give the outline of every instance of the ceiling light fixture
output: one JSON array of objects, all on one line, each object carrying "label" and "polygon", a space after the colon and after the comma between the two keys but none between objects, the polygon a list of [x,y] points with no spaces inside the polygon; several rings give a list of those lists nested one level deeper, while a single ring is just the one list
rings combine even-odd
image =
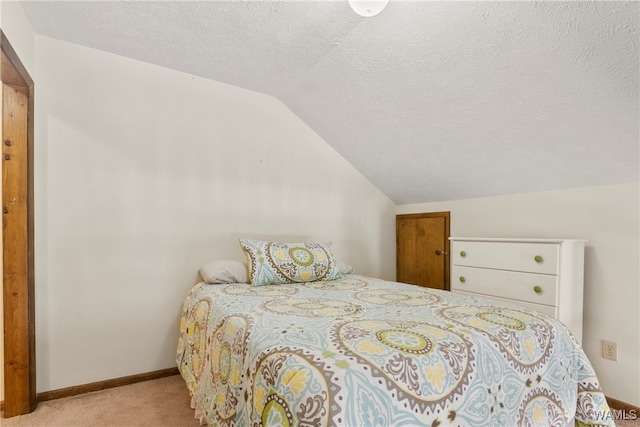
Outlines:
[{"label": "ceiling light fixture", "polygon": [[354,12],[361,16],[366,17],[370,17],[376,15],[382,11],[386,6],[389,0],[348,0],[350,6]]}]

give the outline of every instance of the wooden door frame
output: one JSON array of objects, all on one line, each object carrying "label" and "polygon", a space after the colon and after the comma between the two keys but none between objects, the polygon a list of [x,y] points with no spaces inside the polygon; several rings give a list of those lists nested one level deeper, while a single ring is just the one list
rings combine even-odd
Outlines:
[{"label": "wooden door frame", "polygon": [[[444,290],[450,291],[450,260],[449,256],[450,252],[450,211],[442,211],[438,212],[432,212],[409,214],[396,214],[396,236],[398,232],[398,220],[401,219],[435,218],[444,218],[445,234],[445,240],[443,254],[445,258],[444,276],[445,284]],[[396,272],[398,269],[398,260],[396,257]]]},{"label": "wooden door frame", "polygon": [[1,57],[0,80],[3,86],[2,95],[2,156],[3,280],[4,362],[4,418],[33,412],[37,404],[36,381],[35,333],[34,213],[34,188],[33,167],[34,135],[34,83],[3,32],[0,29],[0,45]]}]

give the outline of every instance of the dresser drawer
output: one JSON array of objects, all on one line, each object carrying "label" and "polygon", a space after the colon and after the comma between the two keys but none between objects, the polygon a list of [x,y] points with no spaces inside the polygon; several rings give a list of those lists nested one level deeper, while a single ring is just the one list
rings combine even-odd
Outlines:
[{"label": "dresser drawer", "polygon": [[456,290],[452,292],[460,294],[480,297],[497,300],[501,302],[505,302],[531,309],[551,317],[556,318],[557,314],[557,307],[526,302],[524,301],[512,300],[493,296],[489,296]]},{"label": "dresser drawer", "polygon": [[544,274],[558,274],[559,258],[559,245],[551,243],[512,243],[508,244],[477,241],[453,241],[451,259],[454,265],[470,266],[506,270],[528,272]]},{"label": "dresser drawer", "polygon": [[495,296],[551,306],[556,306],[557,291],[558,287],[557,276],[527,273],[460,266],[453,266],[451,276],[451,289],[482,294],[489,296]]}]

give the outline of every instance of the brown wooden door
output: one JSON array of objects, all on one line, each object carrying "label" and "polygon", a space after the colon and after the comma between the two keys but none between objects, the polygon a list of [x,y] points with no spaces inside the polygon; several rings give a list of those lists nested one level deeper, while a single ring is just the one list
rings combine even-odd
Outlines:
[{"label": "brown wooden door", "polygon": [[438,289],[449,290],[449,262],[450,212],[436,212],[431,213],[396,215],[397,260],[397,281]]}]

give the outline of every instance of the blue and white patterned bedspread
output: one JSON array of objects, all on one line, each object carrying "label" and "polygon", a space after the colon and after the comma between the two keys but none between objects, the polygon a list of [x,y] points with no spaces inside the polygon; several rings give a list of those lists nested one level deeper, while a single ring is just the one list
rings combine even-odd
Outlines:
[{"label": "blue and white patterned bedspread", "polygon": [[484,299],[353,275],[334,281],[255,287],[245,284],[218,285],[200,284],[193,288],[185,301],[176,361],[199,410],[210,426],[453,426],[565,426],[574,416],[577,424],[614,425],[607,415],[608,407],[593,370],[581,348],[562,324],[534,311]]}]

